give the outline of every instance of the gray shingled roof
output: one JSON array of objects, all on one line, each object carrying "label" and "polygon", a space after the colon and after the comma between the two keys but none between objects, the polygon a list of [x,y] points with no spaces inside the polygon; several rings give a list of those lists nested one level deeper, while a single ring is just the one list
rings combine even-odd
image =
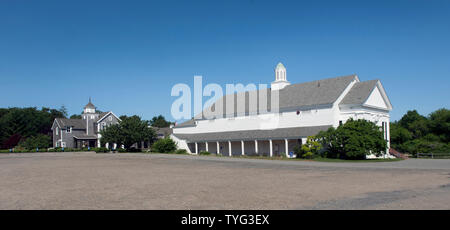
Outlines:
[{"label": "gray shingled roof", "polygon": [[[282,110],[297,108],[303,108],[328,105],[334,103],[347,87],[357,76],[355,75],[346,76],[326,79],[313,81],[311,82],[289,85],[279,91],[279,103],[280,101],[279,109]],[[254,112],[254,109],[249,109],[249,92],[244,92],[236,93],[232,96],[234,99],[234,114],[237,115],[237,98],[242,97],[245,93],[245,113]],[[262,90],[267,90],[267,109],[270,110],[270,103],[272,92],[270,89],[262,89],[256,92],[258,103],[259,105],[259,92]],[[231,97],[230,95],[222,97],[223,105],[224,116],[226,113],[226,105],[227,97]],[[194,119],[202,119],[202,114],[198,114]],[[215,104],[214,103],[212,107],[213,112],[215,108]],[[191,123],[185,123],[191,125]],[[181,125],[176,127],[182,127]]]},{"label": "gray shingled roof", "polygon": [[107,111],[109,112],[104,112],[100,113],[98,119],[95,121],[97,122],[106,115],[110,112],[112,111]]},{"label": "gray shingled roof", "polygon": [[285,128],[270,130],[248,130],[240,131],[218,132],[205,133],[195,134],[172,134],[179,138],[185,140],[188,142],[225,141],[257,140],[278,139],[296,139],[309,136],[318,134],[320,131],[324,131],[330,128],[332,126],[314,126],[312,127],[303,127]]},{"label": "gray shingled roof", "polygon": [[379,80],[369,80],[371,81],[359,82],[355,83],[351,90],[348,93],[340,103],[340,105],[346,105],[344,104],[351,105],[363,104],[366,101],[370,94],[372,92]]},{"label": "gray shingled roof", "polygon": [[56,118],[58,123],[58,124],[62,126],[62,128],[65,127],[73,127],[73,129],[86,129],[86,126],[85,122],[81,119],[72,119],[60,118]]},{"label": "gray shingled roof", "polygon": [[152,127],[154,128],[157,135],[160,135],[167,136],[171,134],[172,134],[172,128],[168,127],[160,128],[156,127]]},{"label": "gray shingled roof", "polygon": [[195,126],[195,122],[192,118],[191,120],[186,121],[180,124],[175,125],[176,128],[184,127],[188,127]]}]

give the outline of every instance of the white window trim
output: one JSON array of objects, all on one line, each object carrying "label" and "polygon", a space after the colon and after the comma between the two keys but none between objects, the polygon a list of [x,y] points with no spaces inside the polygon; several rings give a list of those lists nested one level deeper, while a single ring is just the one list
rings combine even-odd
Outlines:
[{"label": "white window trim", "polygon": [[66,129],[66,133],[72,133],[72,127],[68,127],[70,128]]}]

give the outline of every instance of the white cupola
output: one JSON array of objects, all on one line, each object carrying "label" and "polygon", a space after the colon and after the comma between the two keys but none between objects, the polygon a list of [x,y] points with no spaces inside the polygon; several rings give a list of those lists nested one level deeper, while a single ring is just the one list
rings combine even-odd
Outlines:
[{"label": "white cupola", "polygon": [[276,66],[275,71],[275,81],[271,83],[271,89],[274,90],[278,90],[282,89],[288,85],[290,85],[291,84],[287,81],[286,74],[286,69],[284,65],[281,62]]},{"label": "white cupola", "polygon": [[91,99],[92,98],[89,98],[89,102],[84,108],[84,109],[83,113],[85,114],[92,113],[96,113],[96,107],[92,104]]}]

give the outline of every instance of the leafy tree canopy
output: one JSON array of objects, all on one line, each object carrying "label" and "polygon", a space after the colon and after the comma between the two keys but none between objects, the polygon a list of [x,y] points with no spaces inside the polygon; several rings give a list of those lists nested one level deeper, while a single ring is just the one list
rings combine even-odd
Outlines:
[{"label": "leafy tree canopy", "polygon": [[82,116],[77,114],[74,114],[70,116],[70,119],[82,119]]},{"label": "leafy tree canopy", "polygon": [[45,148],[49,148],[51,146],[52,140],[50,136],[42,134],[37,134],[36,136],[30,137],[26,139],[19,144],[19,146],[29,150],[35,149],[37,148],[41,149]]},{"label": "leafy tree canopy", "polygon": [[338,157],[348,159],[365,159],[366,155],[375,154],[377,156],[386,151],[387,144],[382,131],[376,124],[363,119],[357,120],[349,119],[344,125],[340,126],[336,129],[330,129],[326,132],[320,132],[317,138],[322,141],[323,145],[327,147],[329,152],[331,152],[330,156]]},{"label": "leafy tree canopy", "polygon": [[150,125],[153,127],[157,127],[161,128],[165,127],[169,127],[172,123],[168,121],[166,121],[165,117],[161,115],[157,116],[156,116],[151,119],[153,120],[150,120]]},{"label": "leafy tree canopy", "polygon": [[413,154],[422,153],[450,153],[450,110],[443,108],[432,113],[427,117],[420,115],[416,110],[408,111],[398,122],[394,122],[390,124],[391,140],[391,147],[399,151]]},{"label": "leafy tree canopy", "polygon": [[40,110],[34,107],[22,108],[16,108],[0,109],[0,142],[1,148],[11,148],[16,146],[21,139],[25,139],[29,137],[37,136],[39,134],[50,135],[53,122],[55,118],[65,118],[67,113],[63,105],[59,110],[44,107]]},{"label": "leafy tree canopy", "polygon": [[152,146],[152,150],[153,152],[164,153],[169,153],[173,152],[177,149],[177,145],[176,144],[172,139],[168,138],[164,138],[156,141]]},{"label": "leafy tree canopy", "polygon": [[106,143],[116,143],[120,145],[124,145],[125,148],[128,149],[135,143],[143,141],[148,141],[152,142],[156,137],[156,135],[153,129],[149,127],[149,122],[144,120],[137,116],[132,116],[130,117],[124,117],[120,123],[115,125],[111,125],[100,132],[102,136],[101,142]]}]

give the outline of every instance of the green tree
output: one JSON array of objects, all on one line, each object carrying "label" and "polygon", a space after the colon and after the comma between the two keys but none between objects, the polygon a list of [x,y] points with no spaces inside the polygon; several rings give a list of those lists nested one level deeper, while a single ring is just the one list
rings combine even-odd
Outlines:
[{"label": "green tree", "polygon": [[427,118],[419,114],[416,110],[411,110],[413,111],[409,111],[399,120],[398,124],[412,133],[414,138],[420,138],[426,135],[429,131],[429,123]]},{"label": "green tree", "polygon": [[390,136],[391,144],[392,148],[393,148],[400,151],[404,151],[402,144],[409,141],[413,139],[412,133],[407,129],[395,122],[396,123],[390,123]]},{"label": "green tree", "polygon": [[101,139],[103,143],[116,143],[120,145],[124,145],[125,148],[128,149],[135,143],[139,143],[143,141],[147,141],[152,142],[157,137],[153,129],[149,127],[149,122],[147,121],[141,120],[141,118],[137,116],[125,117],[119,124],[110,126],[101,131],[102,139]]},{"label": "green tree", "polygon": [[317,155],[321,149],[322,148],[321,145],[315,136],[309,136],[305,144],[301,146],[300,150],[297,154],[297,157],[305,158],[309,158],[310,159]]},{"label": "green tree", "polygon": [[450,110],[442,108],[430,114],[430,128],[433,134],[440,137],[441,141],[444,142],[449,143],[450,141]]},{"label": "green tree", "polygon": [[333,126],[326,131],[321,131],[316,137],[319,142],[322,146],[322,148],[326,150],[324,153],[324,157],[331,158],[343,158],[344,154],[343,150],[339,144],[337,135],[336,130]]},{"label": "green tree", "polygon": [[176,144],[172,139],[168,138],[164,138],[156,141],[152,146],[152,152],[165,153],[169,153],[173,152],[177,149],[177,145]]},{"label": "green tree", "polygon": [[59,110],[59,112],[61,112],[65,118],[66,117],[68,116],[68,111],[66,107],[64,106],[66,105],[62,105]]},{"label": "green tree", "polygon": [[10,148],[16,146],[22,138],[24,139],[41,134],[50,135],[53,122],[55,118],[61,118],[65,117],[64,113],[59,110],[44,107],[40,110],[33,107],[27,108],[16,108],[0,109],[0,140],[1,148]]},{"label": "green tree", "polygon": [[82,119],[82,116],[78,114],[74,114],[70,116],[70,119]]},{"label": "green tree", "polygon": [[35,149],[37,148],[42,149],[50,147],[52,141],[50,136],[41,134],[38,134],[38,135],[31,137],[28,138],[21,142],[19,145],[24,148],[30,150]]},{"label": "green tree", "polygon": [[328,156],[335,156],[346,159],[365,159],[366,155],[374,154],[378,156],[383,152],[385,152],[387,147],[387,143],[384,137],[382,130],[375,124],[369,121],[361,119],[357,120],[349,119],[344,125],[340,126],[335,130],[331,129],[325,132],[320,133],[317,138],[321,141],[331,154]]},{"label": "green tree", "polygon": [[151,119],[153,120],[150,120],[150,125],[153,127],[157,127],[161,128],[165,127],[169,127],[172,123],[168,121],[166,121],[165,117],[161,115],[157,116],[156,116]]},{"label": "green tree", "polygon": [[103,146],[107,143],[113,144],[111,143],[117,143],[120,147],[123,143],[123,140],[122,135],[119,124],[115,124],[106,127],[100,132],[102,136],[101,141],[102,146]]}]

